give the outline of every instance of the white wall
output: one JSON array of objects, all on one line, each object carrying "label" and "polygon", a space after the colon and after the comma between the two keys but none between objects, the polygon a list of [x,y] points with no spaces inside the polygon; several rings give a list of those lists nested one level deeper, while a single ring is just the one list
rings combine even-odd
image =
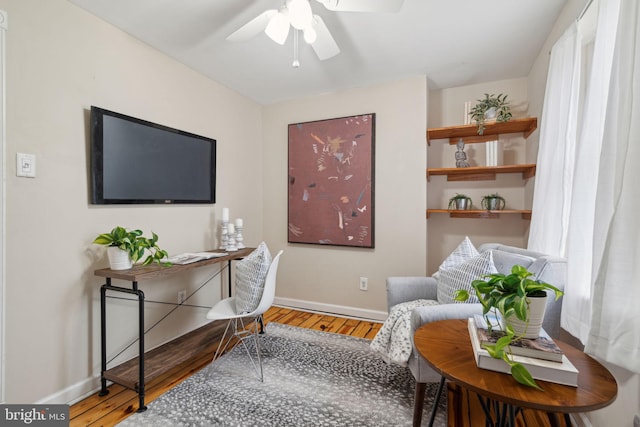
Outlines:
[{"label": "white wall", "polygon": [[[230,207],[232,216],[245,218],[245,239],[248,244],[257,244],[262,236],[262,180],[261,107],[178,63],[63,0],[0,0],[0,8],[8,12],[9,30],[7,40],[7,100],[6,195],[7,222],[6,253],[6,398],[9,403],[24,403],[42,400],[65,402],[96,385],[89,379],[99,374],[99,285],[104,282],[92,274],[95,269],[107,266],[104,248],[90,244],[94,237],[117,225],[157,232],[162,246],[173,253],[216,247],[215,226],[223,205]],[[88,171],[88,109],[93,105],[218,139],[217,203],[213,205],[183,206],[89,206]],[[137,322],[135,305],[117,302],[110,304],[110,356],[134,337]],[[182,309],[149,334],[148,345],[153,346],[204,322],[204,310]],[[207,267],[197,273],[182,275],[174,280],[152,286],[140,283],[148,299],[175,301],[178,289],[192,290],[215,270]],[[15,177],[16,152],[34,153],[37,157],[37,178],[31,179]],[[219,297],[219,282],[216,278],[202,299],[212,305]],[[148,326],[168,311],[167,306],[152,306],[147,317]]]},{"label": "white wall", "polygon": [[[514,246],[525,247],[529,221],[522,219],[520,215],[502,215],[497,219],[451,218],[446,214],[432,214],[428,221],[428,257],[427,273],[432,274],[451,251],[468,235],[476,247],[488,242],[498,242]],[[475,101],[484,97],[484,93],[495,94],[507,94],[507,98],[514,108],[528,101],[527,78],[521,78],[429,91],[429,105],[428,128],[459,125],[465,124],[464,105],[466,101]],[[526,194],[526,186],[532,185],[532,179],[523,182],[521,174],[499,174],[495,181],[447,181],[446,176],[432,176],[428,185],[427,206],[432,209],[446,209],[450,198],[457,193],[468,195],[472,199],[474,207],[479,209],[483,195],[497,192],[506,199],[506,209],[530,209],[531,200]],[[499,138],[504,156],[504,164],[536,163],[526,158],[526,145],[531,144],[533,137],[525,139],[517,135],[503,135]],[[428,166],[434,168],[455,167],[455,156],[456,146],[448,144],[448,140],[433,140],[427,151]],[[485,143],[465,144],[465,151],[471,166],[482,166],[486,164],[485,155]],[[531,115],[522,113],[520,117]]]},{"label": "white wall", "polygon": [[[386,309],[385,278],[392,275],[424,275],[426,254],[425,231],[425,203],[426,91],[426,78],[416,77],[389,84],[285,102],[264,108],[263,120],[265,181],[264,186],[265,205],[263,229],[266,241],[286,250],[282,260],[283,269],[279,274],[277,295],[279,301],[301,307],[321,309],[340,313],[372,317],[385,315]],[[375,249],[350,248],[287,243],[287,124],[355,115],[364,113],[376,113],[375,168]],[[369,289],[366,293],[358,289],[359,276],[369,277]]]}]

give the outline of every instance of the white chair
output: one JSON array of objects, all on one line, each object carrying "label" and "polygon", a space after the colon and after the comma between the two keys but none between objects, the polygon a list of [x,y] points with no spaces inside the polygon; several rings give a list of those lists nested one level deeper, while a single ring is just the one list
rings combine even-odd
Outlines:
[{"label": "white chair", "polygon": [[[239,314],[236,313],[236,302],[235,297],[231,297],[221,300],[210,309],[205,318],[211,320],[228,320],[228,322],[213,359],[215,360],[224,353],[231,341],[235,338],[243,345],[255,370],[260,381],[263,381],[263,376],[262,361],[259,342],[259,334],[263,321],[263,313],[267,311],[273,303],[275,294],[277,270],[280,256],[284,252],[281,250],[273,259],[269,267],[265,280],[263,292],[259,303],[256,309],[249,313]],[[245,341],[252,338],[254,339],[258,363],[256,364]],[[226,337],[230,328],[232,328],[233,333]],[[245,326],[245,320],[250,321]]]}]

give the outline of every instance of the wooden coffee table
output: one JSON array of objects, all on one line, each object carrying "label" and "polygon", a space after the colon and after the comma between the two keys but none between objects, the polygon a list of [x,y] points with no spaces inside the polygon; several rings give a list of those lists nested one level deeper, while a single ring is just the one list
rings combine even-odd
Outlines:
[{"label": "wooden coffee table", "polygon": [[[529,408],[547,412],[551,425],[556,425],[555,413],[565,414],[591,411],[605,407],[615,400],[617,393],[617,384],[611,373],[601,364],[581,351],[557,340],[556,342],[579,371],[577,387],[536,380],[544,391],[521,385],[514,380],[510,375],[478,368],[475,362],[467,326],[467,320],[444,320],[426,324],[419,328],[414,335],[414,342],[418,351],[430,366],[443,377],[432,411],[430,426],[432,424],[444,381],[447,379],[492,401],[504,403],[506,423],[497,425],[509,425],[509,417],[513,421],[514,412],[520,408]],[[487,417],[491,416],[490,411],[484,411]]]}]

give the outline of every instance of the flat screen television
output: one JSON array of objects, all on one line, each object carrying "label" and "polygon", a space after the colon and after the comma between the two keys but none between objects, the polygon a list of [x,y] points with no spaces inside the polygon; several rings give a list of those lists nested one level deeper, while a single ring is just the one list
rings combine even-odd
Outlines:
[{"label": "flat screen television", "polygon": [[95,204],[168,204],[179,203],[208,204],[215,203],[216,173],[216,140],[150,122],[93,106],[91,106],[91,183],[92,187],[91,202]]}]

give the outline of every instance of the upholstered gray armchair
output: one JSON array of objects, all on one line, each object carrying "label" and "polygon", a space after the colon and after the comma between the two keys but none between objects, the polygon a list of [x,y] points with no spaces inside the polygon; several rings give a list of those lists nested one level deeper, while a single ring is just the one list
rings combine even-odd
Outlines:
[{"label": "upholstered gray armchair", "polygon": [[[493,262],[498,272],[508,274],[512,266],[518,264],[523,266],[534,274],[533,279],[545,281],[564,291],[566,279],[566,263],[565,259],[523,249],[494,243],[489,243],[481,246],[478,252],[492,251]],[[387,299],[388,309],[399,303],[421,299],[437,300],[437,280],[432,277],[388,277],[387,282]],[[413,310],[411,317],[411,338],[419,327],[426,323],[448,319],[466,319],[477,313],[482,314],[482,306],[478,303],[453,303],[418,307]],[[416,380],[416,387],[414,416],[421,416],[426,382],[439,382],[440,376],[430,368],[414,347],[408,362],[409,367]],[[560,316],[562,299],[556,300],[552,292],[548,299],[543,328],[553,337],[558,337],[560,330]]]}]

